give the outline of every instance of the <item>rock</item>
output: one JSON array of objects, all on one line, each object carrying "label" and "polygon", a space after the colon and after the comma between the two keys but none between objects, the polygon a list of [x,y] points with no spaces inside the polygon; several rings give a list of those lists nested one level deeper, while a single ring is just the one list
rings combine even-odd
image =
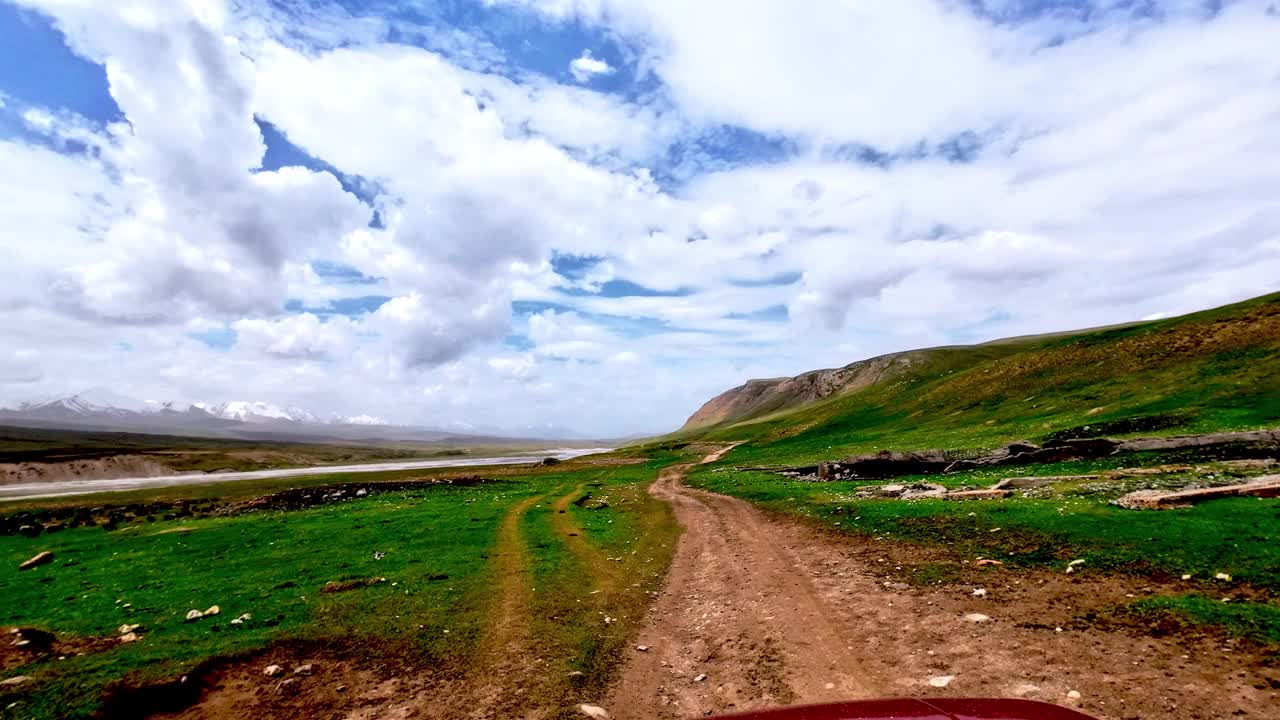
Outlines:
[{"label": "rock", "polygon": [[886,581],[883,587],[896,591],[905,591],[910,589],[912,587],[908,583],[898,582],[890,582]]},{"label": "rock", "polygon": [[698,683],[704,682],[707,678],[707,676],[704,672],[704,674],[700,674],[694,677],[693,682]]},{"label": "rock", "polygon": [[11,687],[23,684],[31,680],[30,676],[21,675],[11,677],[4,680],[0,681],[0,686]]},{"label": "rock", "polygon": [[1003,565],[1002,561],[995,560],[989,559],[978,559],[974,564],[979,567],[995,566],[999,566]]},{"label": "rock", "polygon": [[1131,509],[1160,509],[1186,506],[1210,500],[1229,497],[1280,497],[1280,474],[1255,479],[1245,483],[1221,487],[1188,489],[1170,493],[1152,490],[1141,490],[1130,493],[1114,501],[1116,505]]},{"label": "rock", "polygon": [[301,680],[298,678],[287,678],[279,682],[277,688],[277,692],[284,694],[292,694],[297,692],[301,686]]},{"label": "rock", "polygon": [[19,565],[19,570],[25,570],[52,562],[54,558],[54,553],[47,551],[43,551]]},{"label": "rock", "polygon": [[355,496],[358,497],[365,497],[368,495],[368,491],[365,489],[361,489],[356,491]]},{"label": "rock", "polygon": [[944,486],[933,483],[922,483],[913,483],[906,486],[906,491],[902,493],[899,497],[904,500],[924,499],[933,498],[941,498],[945,496],[947,491]]},{"label": "rock", "polygon": [[974,623],[983,623],[988,622],[992,619],[985,614],[977,613],[971,613],[964,616],[966,621]]},{"label": "rock", "polygon": [[598,706],[586,704],[581,704],[576,707],[583,716],[597,720],[609,720],[610,716],[608,712],[602,708]]},{"label": "rock", "polygon": [[645,645],[638,645],[637,647],[636,645],[636,650],[640,652],[648,652],[650,649],[650,647]]},{"label": "rock", "polygon": [[936,688],[946,688],[956,679],[955,676],[946,675],[948,676],[939,676],[928,679],[929,685]]},{"label": "rock", "polygon": [[123,635],[135,632],[141,628],[141,624],[123,624],[118,629],[119,634]]},{"label": "rock", "polygon": [[567,673],[566,677],[572,679],[580,679],[586,677],[585,673],[581,671],[572,671]]},{"label": "rock", "polygon": [[1181,576],[1181,580],[1186,581],[1193,579],[1191,574],[1184,574]]},{"label": "rock", "polygon": [[973,590],[972,595],[975,597],[986,597],[988,593],[987,589],[981,588],[977,588]]},{"label": "rock", "polygon": [[284,668],[279,665],[273,664],[268,666],[264,669],[263,674],[268,677],[275,677],[284,674]]},{"label": "rock", "polygon": [[299,675],[308,676],[312,674],[314,670],[314,665],[311,663],[296,666],[293,671],[293,675]]},{"label": "rock", "polygon": [[122,635],[117,639],[121,644],[125,644],[135,642],[141,639],[141,636],[134,632],[130,632]]},{"label": "rock", "polygon": [[1068,563],[1068,567],[1073,567],[1084,564],[1086,561],[1083,559],[1077,559]]},{"label": "rock", "polygon": [[889,484],[880,487],[878,491],[880,495],[896,497],[902,495],[907,489],[905,485],[899,484]]},{"label": "rock", "polygon": [[1012,493],[1011,491],[999,489],[982,489],[980,490],[956,491],[946,493],[943,497],[948,500],[971,500],[1000,499],[1009,497]]},{"label": "rock", "polygon": [[1012,694],[1021,697],[1025,697],[1029,695],[1035,695],[1040,693],[1041,689],[1039,686],[1027,683],[1019,685],[1012,689]]},{"label": "rock", "polygon": [[1015,477],[1002,480],[991,487],[991,489],[1010,490],[1020,490],[1033,489],[1059,482],[1081,480],[1097,480],[1100,475],[1070,475],[1068,476],[1051,476]]},{"label": "rock", "polygon": [[193,621],[198,620],[204,617],[204,613],[198,610],[192,609],[187,613],[185,617],[185,621],[189,622]]},{"label": "rock", "polygon": [[1078,691],[1074,690],[1070,690],[1066,695],[1067,698],[1071,700],[1079,700],[1082,698],[1082,694]]},{"label": "rock", "polygon": [[341,693],[345,693],[348,689],[346,685],[340,685],[335,686],[335,692]]},{"label": "rock", "polygon": [[212,616],[220,614],[220,606],[214,605],[209,608],[202,613],[206,616]]},{"label": "rock", "polygon": [[560,464],[560,460],[554,457],[547,457],[539,462],[539,465],[546,466],[551,466]]},{"label": "rock", "polygon": [[21,525],[18,529],[18,533],[23,536],[30,538],[33,538],[39,536],[43,530],[43,526],[39,525]]},{"label": "rock", "polygon": [[1219,572],[1215,576],[1216,580],[1224,581],[1228,581],[1228,582],[1232,580],[1232,576],[1228,574]]}]

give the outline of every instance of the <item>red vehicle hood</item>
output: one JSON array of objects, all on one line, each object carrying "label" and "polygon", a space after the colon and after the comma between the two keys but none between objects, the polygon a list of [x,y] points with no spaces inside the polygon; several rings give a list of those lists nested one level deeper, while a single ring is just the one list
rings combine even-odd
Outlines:
[{"label": "red vehicle hood", "polygon": [[722,720],[1094,720],[1088,716],[1063,707],[1033,701],[1009,699],[899,699],[864,701],[777,709],[722,716]]}]

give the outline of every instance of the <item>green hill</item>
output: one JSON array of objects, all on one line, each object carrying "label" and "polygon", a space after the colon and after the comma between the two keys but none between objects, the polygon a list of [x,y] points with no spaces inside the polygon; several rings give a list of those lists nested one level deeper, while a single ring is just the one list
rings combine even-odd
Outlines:
[{"label": "green hill", "polygon": [[1176,318],[1095,330],[1011,339],[973,346],[935,348],[896,354],[791,378],[751,381],[706,403],[673,438],[750,441],[733,454],[736,462],[804,463],[881,449],[990,448],[1016,439],[1041,440],[1056,433],[1071,432],[1119,436],[1245,429],[1280,425],[1280,293],[1237,304]]}]

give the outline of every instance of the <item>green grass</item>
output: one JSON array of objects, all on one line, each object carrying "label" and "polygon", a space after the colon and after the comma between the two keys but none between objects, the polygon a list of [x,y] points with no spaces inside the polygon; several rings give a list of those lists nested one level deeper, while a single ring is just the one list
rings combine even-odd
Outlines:
[{"label": "green grass", "polygon": [[[31,539],[17,536],[0,537],[0,626],[36,626],[56,631],[63,638],[113,638],[122,623],[141,623],[143,641],[11,670],[5,675],[26,674],[36,679],[19,691],[0,692],[0,708],[19,702],[0,717],[89,717],[98,708],[105,687],[123,677],[135,685],[179,676],[207,658],[239,655],[282,642],[321,644],[342,653],[415,663],[421,666],[464,668],[496,602],[490,555],[501,520],[512,506],[525,498],[591,481],[605,482],[610,493],[631,499],[597,511],[578,510],[588,541],[602,553],[621,552],[621,545],[644,549],[618,565],[627,572],[665,572],[676,527],[668,511],[641,490],[676,454],[657,450],[646,463],[605,468],[557,466],[510,475],[494,483],[468,487],[434,486],[304,510],[135,524],[110,533],[97,528],[72,529]],[[548,499],[523,524],[539,589],[536,617],[550,604],[586,593],[581,567],[549,527]],[[607,678],[607,657],[634,622],[619,624],[615,633],[594,638],[581,635],[582,623],[539,623],[536,627],[555,651],[550,657],[562,666],[585,665]],[[610,594],[608,612],[638,619],[644,596],[631,592]],[[387,582],[342,593],[320,593],[327,581],[386,576]],[[20,573],[17,564],[43,549],[55,552],[54,563]],[[189,623],[183,619],[188,610],[220,606],[219,616]],[[247,611],[254,619],[238,627],[228,621]]]},{"label": "green grass", "polygon": [[1171,596],[1141,599],[1120,611],[1143,624],[1174,630],[1186,627],[1221,631],[1262,644],[1280,645],[1280,606],[1255,602],[1228,602],[1199,595]]}]

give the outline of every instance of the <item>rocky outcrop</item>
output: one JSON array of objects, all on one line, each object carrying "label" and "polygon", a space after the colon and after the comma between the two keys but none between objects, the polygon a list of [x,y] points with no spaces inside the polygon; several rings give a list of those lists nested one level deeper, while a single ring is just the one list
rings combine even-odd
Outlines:
[{"label": "rocky outcrop", "polygon": [[914,353],[896,353],[850,364],[841,368],[812,371],[795,377],[751,380],[710,400],[691,416],[681,429],[689,430],[748,419],[783,410],[789,410],[842,393],[855,391],[875,384],[911,366]]}]

